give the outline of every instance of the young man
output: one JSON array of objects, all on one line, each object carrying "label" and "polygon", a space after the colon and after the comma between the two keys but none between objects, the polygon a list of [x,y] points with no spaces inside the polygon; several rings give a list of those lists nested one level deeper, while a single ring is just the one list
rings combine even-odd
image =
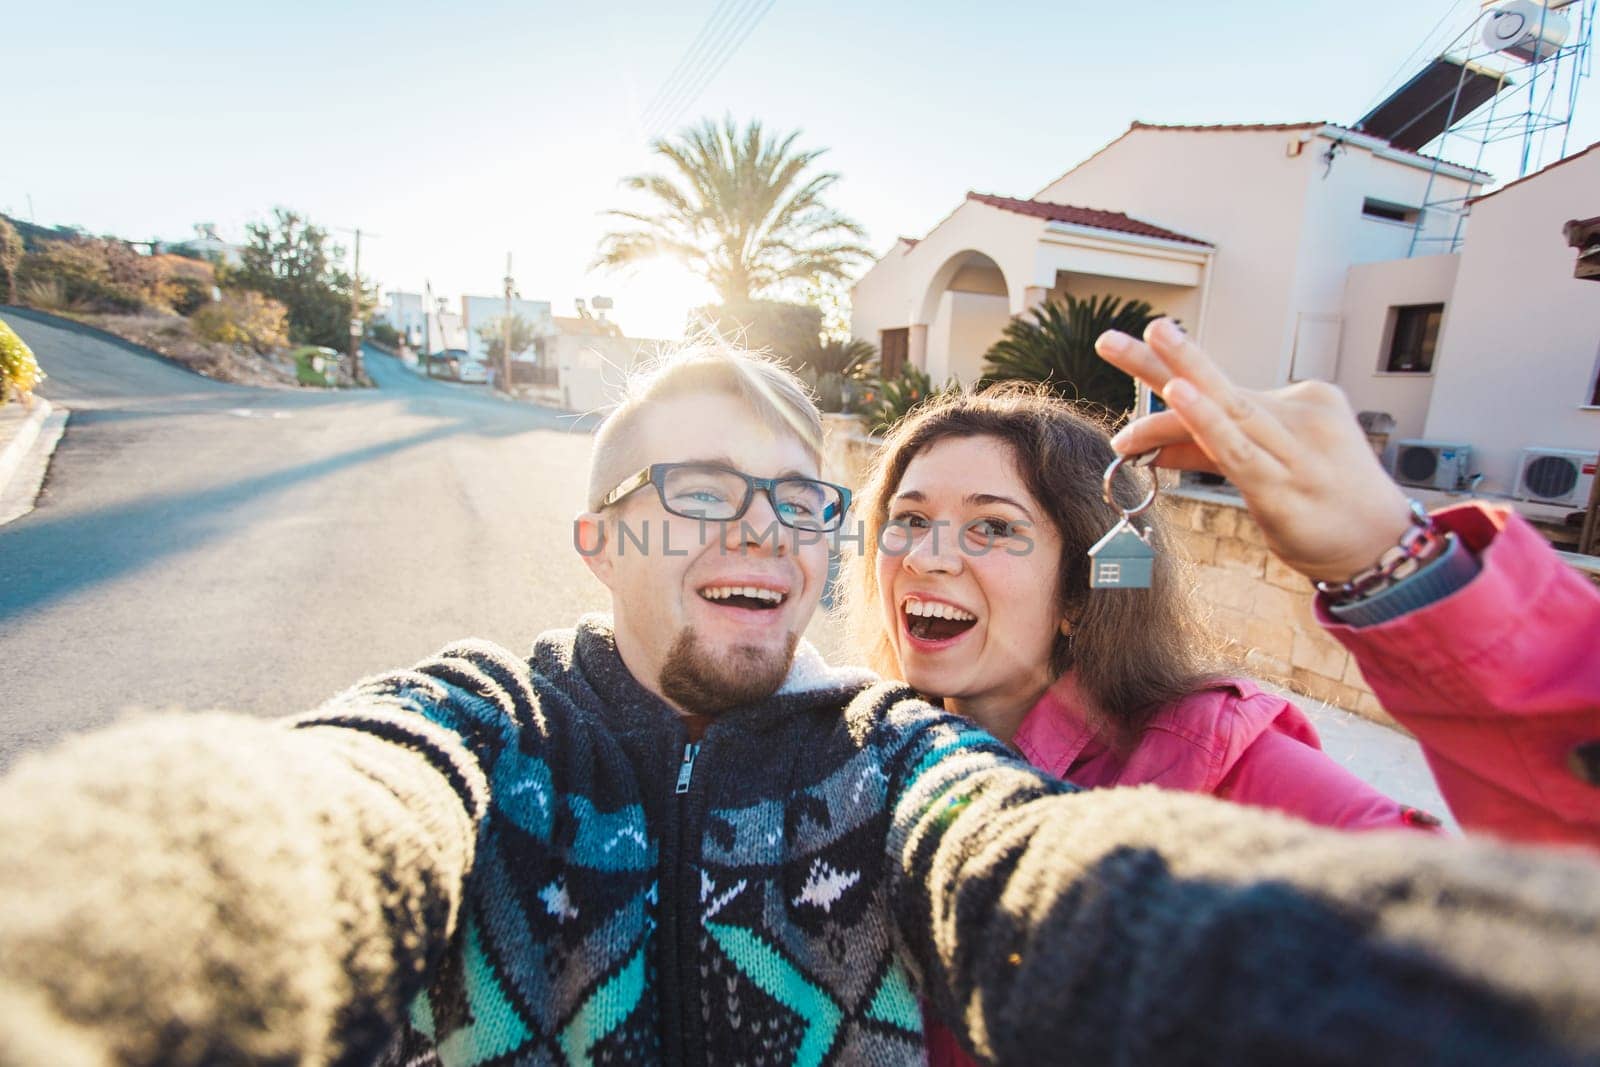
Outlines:
[{"label": "young man", "polygon": [[1379,836],[1344,838],[1202,798],[1123,789],[1078,794],[1017,762],[995,740],[893,686],[829,668],[798,644],[827,574],[824,536],[842,521],[847,497],[818,476],[819,417],[787,373],[749,356],[684,358],[643,383],[600,432],[577,547],[613,594],[614,615],[540,637],[529,661],[477,642],[454,646],[414,670],[368,680],[288,727],[219,715],[150,721],[108,731],[19,764],[0,791],[0,1063],[369,1062],[404,1016],[445,1063],[921,1063],[920,995],[985,1057],[999,1062],[1262,1063],[1575,1062],[1600,1050],[1600,902],[1594,865],[1479,846]]}]

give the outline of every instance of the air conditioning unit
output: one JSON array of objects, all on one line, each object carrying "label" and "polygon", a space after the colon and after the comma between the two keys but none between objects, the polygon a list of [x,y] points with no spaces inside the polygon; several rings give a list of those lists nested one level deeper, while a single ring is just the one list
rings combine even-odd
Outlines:
[{"label": "air conditioning unit", "polygon": [[1522,451],[1514,496],[1520,499],[1561,506],[1583,507],[1587,505],[1600,456],[1596,452],[1548,448],[1529,448]]},{"label": "air conditioning unit", "polygon": [[1398,440],[1396,444],[1393,472],[1395,479],[1402,484],[1439,490],[1451,491],[1466,487],[1470,473],[1471,449],[1469,445],[1421,440]]}]

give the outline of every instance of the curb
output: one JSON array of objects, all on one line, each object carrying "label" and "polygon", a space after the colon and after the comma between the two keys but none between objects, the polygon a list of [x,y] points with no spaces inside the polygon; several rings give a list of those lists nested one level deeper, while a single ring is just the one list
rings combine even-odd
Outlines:
[{"label": "curb", "polygon": [[21,430],[0,453],[0,527],[32,511],[45,478],[55,450],[64,432],[71,411],[64,408],[55,408],[41,397]]},{"label": "curb", "polygon": [[4,495],[12,478],[37,439],[41,427],[54,408],[45,398],[36,396],[33,404],[17,433],[0,450],[0,496]]}]

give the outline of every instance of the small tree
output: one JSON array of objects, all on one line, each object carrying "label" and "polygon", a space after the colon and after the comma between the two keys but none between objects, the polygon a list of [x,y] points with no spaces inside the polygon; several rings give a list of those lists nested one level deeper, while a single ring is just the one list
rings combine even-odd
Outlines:
[{"label": "small tree", "polygon": [[1080,300],[1069,294],[1061,302],[1051,301],[1033,310],[1031,318],[1014,318],[1005,328],[1004,337],[986,352],[984,381],[1019,380],[1043,383],[1064,399],[1097,404],[1118,417],[1133,409],[1138,395],[1132,377],[1100,359],[1093,348],[1098,336],[1110,329],[1138,336],[1158,315],[1146,301],[1123,301],[1110,295]]},{"label": "small tree", "polygon": [[[486,323],[477,329],[478,336],[486,343],[489,365],[500,366],[504,357],[504,330],[505,318],[501,316]],[[532,348],[537,338],[533,325],[520,316],[513,314],[510,320],[510,350],[512,359]]]},{"label": "small tree", "polygon": [[[297,212],[277,207],[270,222],[250,223],[240,265],[221,274],[224,285],[252,289],[275,299],[287,308],[291,341],[342,349],[349,341],[348,325],[351,317],[351,276],[339,266],[344,250],[331,241],[328,232]],[[374,304],[371,294],[362,291],[359,310],[364,312]]]},{"label": "small tree", "polygon": [[4,218],[0,216],[0,281],[3,285],[4,301],[9,304],[16,304],[16,271],[25,251],[23,242],[16,229]]}]

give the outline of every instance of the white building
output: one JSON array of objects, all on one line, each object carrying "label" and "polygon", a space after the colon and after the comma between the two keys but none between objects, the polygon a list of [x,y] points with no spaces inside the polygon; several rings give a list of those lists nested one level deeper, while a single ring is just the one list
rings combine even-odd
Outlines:
[{"label": "white building", "polygon": [[[951,374],[971,383],[1008,319],[1063,293],[1142,299],[1182,321],[1239,383],[1260,389],[1313,377],[1338,382],[1359,409],[1387,412],[1394,420],[1393,440],[1441,437],[1470,444],[1483,490],[1513,492],[1520,449],[1534,445],[1593,450],[1600,436],[1600,417],[1591,406],[1600,322],[1600,293],[1572,277],[1573,253],[1562,238],[1562,222],[1600,214],[1600,152],[1594,149],[1475,202],[1463,253],[1407,258],[1430,179],[1430,201],[1479,193],[1491,176],[1394,148],[1381,139],[1325,123],[1184,127],[1135,123],[1122,136],[1026,200],[973,193],[921,240],[902,238],[854,287],[852,333],[879,345],[887,368],[907,359],[940,380]],[[1456,219],[1443,213],[1421,219],[1424,238],[1447,237]]]},{"label": "white building", "polygon": [[401,334],[407,345],[414,348],[420,347],[427,329],[425,300],[421,294],[398,291],[391,291],[385,294],[386,304],[375,312],[375,317],[385,321]]},{"label": "white building", "polygon": [[[461,320],[466,333],[466,348],[471,359],[481,362],[488,362],[488,347],[481,334],[482,329],[496,323],[506,315],[506,297],[463,296],[461,298]],[[528,322],[537,335],[551,331],[551,304],[547,301],[534,301],[514,297],[511,302],[511,314]],[[533,360],[534,354],[531,349],[517,357],[523,360]]]}]

